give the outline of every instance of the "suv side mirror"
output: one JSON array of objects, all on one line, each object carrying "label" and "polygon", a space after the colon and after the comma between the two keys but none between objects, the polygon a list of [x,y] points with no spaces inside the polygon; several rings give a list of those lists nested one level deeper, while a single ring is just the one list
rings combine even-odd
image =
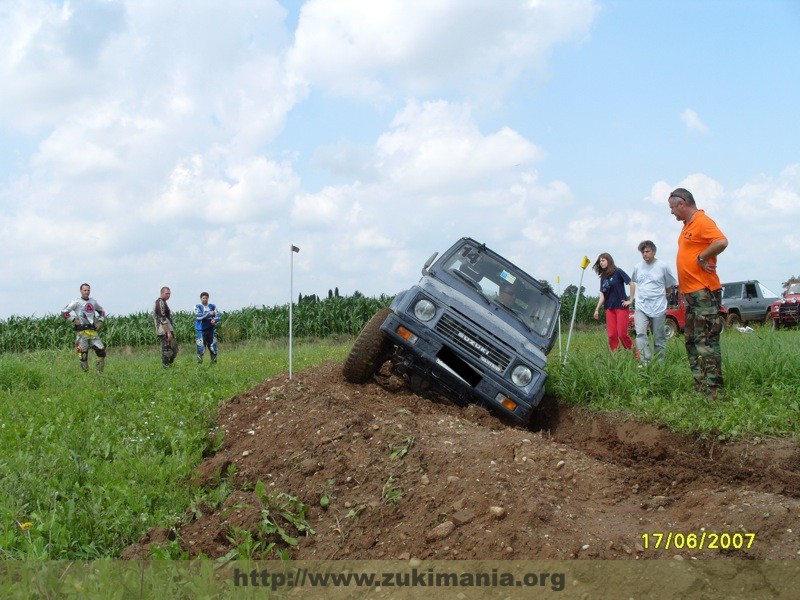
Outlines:
[{"label": "suv side mirror", "polygon": [[427,274],[429,268],[433,263],[438,255],[438,252],[434,252],[430,257],[424,264],[422,270],[422,274],[425,275]]}]

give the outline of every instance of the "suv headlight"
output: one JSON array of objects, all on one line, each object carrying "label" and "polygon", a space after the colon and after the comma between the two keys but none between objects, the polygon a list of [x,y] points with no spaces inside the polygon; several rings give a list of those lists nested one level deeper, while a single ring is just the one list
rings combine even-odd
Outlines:
[{"label": "suv headlight", "polygon": [[428,322],[436,315],[436,306],[430,301],[425,298],[418,300],[414,306],[414,314],[416,318],[423,322]]},{"label": "suv headlight", "polygon": [[514,384],[520,387],[524,387],[530,383],[532,379],[532,374],[531,369],[524,365],[518,365],[512,370],[511,378]]}]

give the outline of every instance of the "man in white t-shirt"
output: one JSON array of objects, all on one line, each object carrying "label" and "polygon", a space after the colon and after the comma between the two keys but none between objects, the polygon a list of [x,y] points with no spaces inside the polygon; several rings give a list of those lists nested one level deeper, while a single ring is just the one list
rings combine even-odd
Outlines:
[{"label": "man in white t-shirt", "polygon": [[645,240],[639,244],[638,249],[642,255],[643,261],[636,265],[631,275],[631,295],[635,300],[634,320],[636,333],[636,343],[642,363],[646,365],[650,363],[651,353],[647,333],[649,325],[652,329],[654,341],[653,355],[660,360],[664,360],[666,347],[665,324],[667,305],[667,295],[671,293],[677,282],[668,265],[656,259],[656,246],[651,240]]}]

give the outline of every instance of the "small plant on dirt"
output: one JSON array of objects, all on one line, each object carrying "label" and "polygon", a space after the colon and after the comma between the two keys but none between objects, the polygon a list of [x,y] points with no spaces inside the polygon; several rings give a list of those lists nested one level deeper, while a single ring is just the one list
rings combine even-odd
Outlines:
[{"label": "small plant on dirt", "polygon": [[352,507],[345,516],[345,518],[357,518],[367,507],[367,503],[359,503],[355,505],[357,506]]},{"label": "small plant on dirt", "polygon": [[403,493],[401,488],[394,485],[397,481],[393,476],[390,475],[383,487],[382,492],[382,501],[388,505],[397,506],[403,496]]},{"label": "small plant on dirt", "polygon": [[[320,495],[319,504],[323,509],[327,509],[330,504],[331,498],[331,494],[329,490],[325,488],[321,488]],[[326,483],[328,487],[332,487],[335,483],[335,479],[327,479]]]},{"label": "small plant on dirt", "polygon": [[202,456],[205,458],[212,456],[221,448],[224,442],[224,437],[225,431],[216,424],[211,424],[209,428],[208,434],[205,441],[205,445],[202,451]]},{"label": "small plant on dirt", "polygon": [[[265,560],[272,551],[281,560],[291,560],[290,550],[280,545],[282,543],[294,548],[298,543],[297,534],[316,535],[307,520],[308,506],[293,496],[278,491],[268,492],[265,484],[260,480],[255,483],[253,491],[261,504],[261,520],[253,531],[237,527],[232,527],[232,532],[228,539],[235,547],[223,557],[228,560]],[[230,508],[250,508],[240,504]]]},{"label": "small plant on dirt", "polygon": [[261,560],[266,559],[268,554],[275,546],[274,542],[267,543],[261,540],[255,539],[250,531],[239,527],[233,527],[231,535],[227,538],[235,547],[224,556],[229,560]]},{"label": "small plant on dirt", "polygon": [[179,541],[176,539],[170,541],[165,545],[157,544],[153,545],[148,555],[148,559],[157,560],[188,560],[192,558],[189,552],[182,548]]},{"label": "small plant on dirt", "polygon": [[228,497],[232,491],[226,481],[222,481],[217,487],[202,491],[197,497],[192,500],[189,509],[194,518],[200,518],[205,511],[212,511],[220,507]]},{"label": "small plant on dirt", "polygon": [[390,460],[396,460],[401,459],[407,455],[413,444],[415,440],[414,436],[409,436],[405,438],[403,445],[396,446],[393,444],[389,443],[390,455]]},{"label": "small plant on dirt", "polygon": [[280,520],[284,521],[290,525],[299,533],[304,533],[308,535],[315,535],[315,531],[310,526],[307,519],[308,506],[295,497],[281,492],[266,492],[266,485],[261,481],[257,481],[254,492],[263,504],[262,513],[262,520],[259,526],[259,531],[265,536],[277,536],[286,543],[292,546],[296,546],[298,542],[296,538],[287,533],[286,528],[280,524]]}]

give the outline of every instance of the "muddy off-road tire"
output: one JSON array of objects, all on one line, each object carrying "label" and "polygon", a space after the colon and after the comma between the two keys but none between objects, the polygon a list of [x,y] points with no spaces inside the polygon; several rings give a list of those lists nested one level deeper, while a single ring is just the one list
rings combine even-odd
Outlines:
[{"label": "muddy off-road tire", "polygon": [[392,312],[390,308],[386,307],[381,309],[369,320],[360,333],[353,346],[344,364],[343,369],[344,376],[349,382],[358,384],[365,383],[378,371],[383,363],[391,357],[393,345],[379,328]]}]

